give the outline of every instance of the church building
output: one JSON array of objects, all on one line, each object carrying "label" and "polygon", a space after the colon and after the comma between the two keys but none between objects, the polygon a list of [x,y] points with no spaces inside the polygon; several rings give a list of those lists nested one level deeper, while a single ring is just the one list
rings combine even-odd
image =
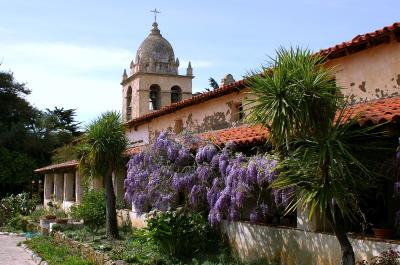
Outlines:
[{"label": "church building", "polygon": [[[268,131],[260,126],[252,126],[242,123],[247,111],[243,105],[250,95],[244,79],[236,81],[228,73],[222,80],[219,88],[196,94],[192,92],[193,69],[190,61],[183,74],[178,71],[180,63],[174,52],[172,45],[163,37],[157,23],[154,22],[149,34],[140,45],[133,60],[129,63],[129,70],[124,70],[121,83],[122,97],[122,114],[130,146],[126,155],[134,154],[152,142],[161,131],[168,130],[178,133],[187,130],[219,145],[232,141],[240,146],[255,146],[266,142]],[[319,52],[328,57],[327,67],[335,67],[335,79],[342,89],[342,94],[350,99],[354,115],[362,111],[363,115],[359,121],[361,126],[386,122],[397,125],[400,116],[400,22],[362,35],[358,35],[351,40],[320,51]],[[66,211],[73,203],[80,203],[82,196],[81,178],[77,170],[77,161],[67,161],[34,170],[37,174],[45,174],[44,187],[44,205],[53,200],[58,201]],[[123,184],[124,176],[114,176],[114,185],[117,197],[122,198],[124,191]],[[91,182],[93,188],[103,187],[102,179]]]}]

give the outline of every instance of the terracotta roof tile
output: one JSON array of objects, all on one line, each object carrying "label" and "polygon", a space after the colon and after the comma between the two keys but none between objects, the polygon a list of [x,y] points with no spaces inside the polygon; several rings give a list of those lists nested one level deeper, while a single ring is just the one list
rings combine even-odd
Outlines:
[{"label": "terracotta roof tile", "polygon": [[[396,97],[392,98],[389,98],[360,103],[354,105],[349,107],[344,116],[353,118],[360,113],[362,114],[358,121],[361,126],[365,126],[387,122],[396,123],[400,120],[400,97]],[[239,127],[225,129],[221,130],[206,132],[198,135],[204,139],[209,140],[218,145],[231,141],[240,145],[261,143],[267,139],[268,134],[268,130],[261,126],[248,126],[244,125]]]},{"label": "terracotta roof tile", "polygon": [[394,32],[397,34],[400,34],[400,22],[397,22],[389,26],[386,26],[382,28],[372,32],[359,35],[355,36],[352,40],[344,42],[328,48],[319,51],[321,54],[326,55],[330,58],[335,58],[339,57],[346,56],[346,49],[351,48],[359,47],[359,51],[363,49],[368,48],[366,44],[371,41],[373,41],[390,34]]},{"label": "terracotta roof tile", "polygon": [[[349,107],[345,117],[354,117],[359,114],[362,113],[358,121],[361,126],[367,126],[373,124],[377,124],[385,122],[396,123],[400,121],[400,97],[395,97],[391,98],[381,99],[356,104]],[[243,126],[212,131],[198,134],[199,137],[205,140],[209,140],[218,145],[222,145],[230,141],[231,141],[239,145],[256,144],[265,142],[267,140],[268,130],[260,125],[253,126],[243,125]],[[63,163],[56,164],[37,169],[34,172],[39,173],[50,172],[56,170],[70,168],[77,168],[78,162],[74,160]],[[145,146],[130,147],[126,151],[126,155],[132,155],[141,151]]]},{"label": "terracotta roof tile", "polygon": [[[169,113],[172,113],[183,108],[193,105],[201,103],[210,99],[234,92],[245,88],[245,79],[242,79],[233,83],[211,91],[202,93],[193,97],[164,107],[160,109],[133,119],[125,123],[128,126],[134,126]],[[379,38],[391,33],[394,32],[399,35],[400,40],[400,22],[396,22],[390,26],[387,26],[375,31],[354,37],[351,41],[344,42],[326,49],[320,50],[319,53],[326,55],[331,59],[348,55],[344,52],[347,48],[360,46],[360,45]]]},{"label": "terracotta roof tile", "polygon": [[143,145],[141,146],[130,147],[125,151],[125,155],[130,156],[134,154],[138,153],[144,149],[147,145]]},{"label": "terracotta roof tile", "polygon": [[205,140],[209,140],[214,143],[218,145],[224,144],[231,141],[239,145],[253,144],[257,142],[264,142],[267,138],[268,133],[267,129],[259,125],[253,126],[248,126],[244,125],[239,127],[230,128],[202,133],[197,136]]},{"label": "terracotta roof tile", "polygon": [[149,113],[133,119],[125,123],[128,126],[133,126],[163,115],[174,112],[180,109],[206,101],[210,99],[222,96],[239,90],[245,88],[245,79],[243,79],[228,85],[221,87],[217,89],[202,93],[193,97],[164,107],[159,110]]},{"label": "terracotta roof tile", "polygon": [[63,162],[63,163],[54,164],[44,167],[34,170],[35,173],[40,173],[49,172],[62,169],[75,168],[78,166],[78,161],[74,160],[70,160],[72,161]]},{"label": "terracotta roof tile", "polygon": [[396,123],[399,121],[400,115],[400,97],[392,97],[394,98],[389,98],[367,101],[369,102],[359,103],[349,107],[349,112],[348,110],[347,116],[355,117],[358,114],[362,113],[358,121],[361,126],[365,126],[371,124],[376,124],[385,122]]}]

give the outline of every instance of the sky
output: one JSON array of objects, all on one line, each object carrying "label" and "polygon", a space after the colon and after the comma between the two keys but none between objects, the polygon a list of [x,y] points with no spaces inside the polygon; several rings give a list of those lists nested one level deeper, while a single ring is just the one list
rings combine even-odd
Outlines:
[{"label": "sky", "polygon": [[400,21],[400,0],[333,0],[329,1],[315,0],[280,1],[262,0],[201,1],[153,0],[116,0],[112,1],[98,0],[0,0],[0,70],[13,72],[17,80],[24,83],[33,91],[26,99],[39,109],[58,107],[77,109],[77,120],[86,124],[107,110],[121,110],[122,100],[121,78],[124,68],[129,69],[129,62],[134,59],[138,46],[149,34],[155,16],[149,11],[155,8],[161,11],[157,19],[162,34],[172,45],[181,64],[180,73],[184,74],[187,63],[191,60],[194,71],[193,92],[203,91],[208,85],[208,79],[212,77],[219,82],[229,72],[238,81],[250,71],[259,69],[279,47],[299,46],[317,51],[351,39],[357,35],[369,32]]}]

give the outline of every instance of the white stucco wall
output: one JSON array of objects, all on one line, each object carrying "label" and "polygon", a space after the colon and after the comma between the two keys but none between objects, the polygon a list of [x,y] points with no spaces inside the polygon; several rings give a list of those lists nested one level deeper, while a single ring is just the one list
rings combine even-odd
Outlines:
[{"label": "white stucco wall", "polygon": [[337,83],[342,87],[342,92],[345,96],[349,96],[352,102],[356,102],[391,96],[395,96],[400,95],[400,43],[394,39],[389,43],[381,44],[375,47],[372,47],[359,52],[335,59],[331,60],[327,63],[327,67],[335,67],[334,68]]},{"label": "white stucco wall", "polygon": [[157,134],[167,129],[174,130],[176,120],[182,120],[184,129],[195,133],[237,126],[239,122],[233,120],[232,117],[231,104],[245,103],[245,100],[248,96],[248,90],[243,90],[220,97],[209,100],[202,103],[187,107],[172,113],[155,118],[148,122],[135,127],[133,126],[126,130],[126,135],[130,142],[143,141],[135,145],[147,144],[152,141]]},{"label": "white stucco wall", "polygon": [[[282,228],[267,226],[256,225],[245,222],[224,222],[222,225],[222,231],[229,239],[230,244],[242,260],[247,261],[255,261],[259,258],[264,258],[270,262],[280,260],[282,265],[335,265],[340,264],[340,246],[335,236],[330,234],[309,232],[293,228]],[[400,251],[400,242],[385,242],[374,239],[362,239],[350,238],[356,256],[356,260],[368,259],[386,250],[391,249]]]}]

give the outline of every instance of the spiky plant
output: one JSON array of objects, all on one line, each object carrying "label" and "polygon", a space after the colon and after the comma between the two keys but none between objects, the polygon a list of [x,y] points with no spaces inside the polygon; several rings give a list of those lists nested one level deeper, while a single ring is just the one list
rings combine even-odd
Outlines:
[{"label": "spiky plant", "polygon": [[[353,249],[346,233],[345,221],[354,218],[354,213],[357,208],[357,192],[367,189],[368,178],[371,172],[353,155],[360,149],[359,140],[371,137],[377,137],[370,132],[375,128],[360,129],[355,119],[347,119],[349,113],[345,113],[345,106],[341,106],[339,89],[335,83],[331,69],[325,67],[326,58],[317,54],[313,54],[308,50],[298,48],[282,49],[277,50],[277,58],[271,59],[269,67],[263,68],[261,72],[252,72],[248,79],[248,83],[253,98],[250,102],[249,122],[260,123],[269,129],[270,140],[280,153],[283,160],[280,176],[272,183],[272,188],[285,189],[294,187],[296,192],[293,196],[293,202],[287,209],[288,213],[298,208],[303,209],[309,209],[309,219],[316,213],[326,217],[331,225],[340,244],[342,252],[341,265],[353,265],[355,261]],[[340,114],[335,120],[335,113],[341,109]]]},{"label": "spiky plant", "polygon": [[120,115],[116,112],[106,112],[87,126],[86,131],[82,138],[79,155],[79,167],[81,171],[85,172],[93,177],[104,177],[106,192],[106,233],[109,238],[118,238],[117,222],[115,205],[116,201],[111,174],[119,172],[124,168],[125,160],[123,153],[127,147],[127,141],[123,124],[122,124]]}]

